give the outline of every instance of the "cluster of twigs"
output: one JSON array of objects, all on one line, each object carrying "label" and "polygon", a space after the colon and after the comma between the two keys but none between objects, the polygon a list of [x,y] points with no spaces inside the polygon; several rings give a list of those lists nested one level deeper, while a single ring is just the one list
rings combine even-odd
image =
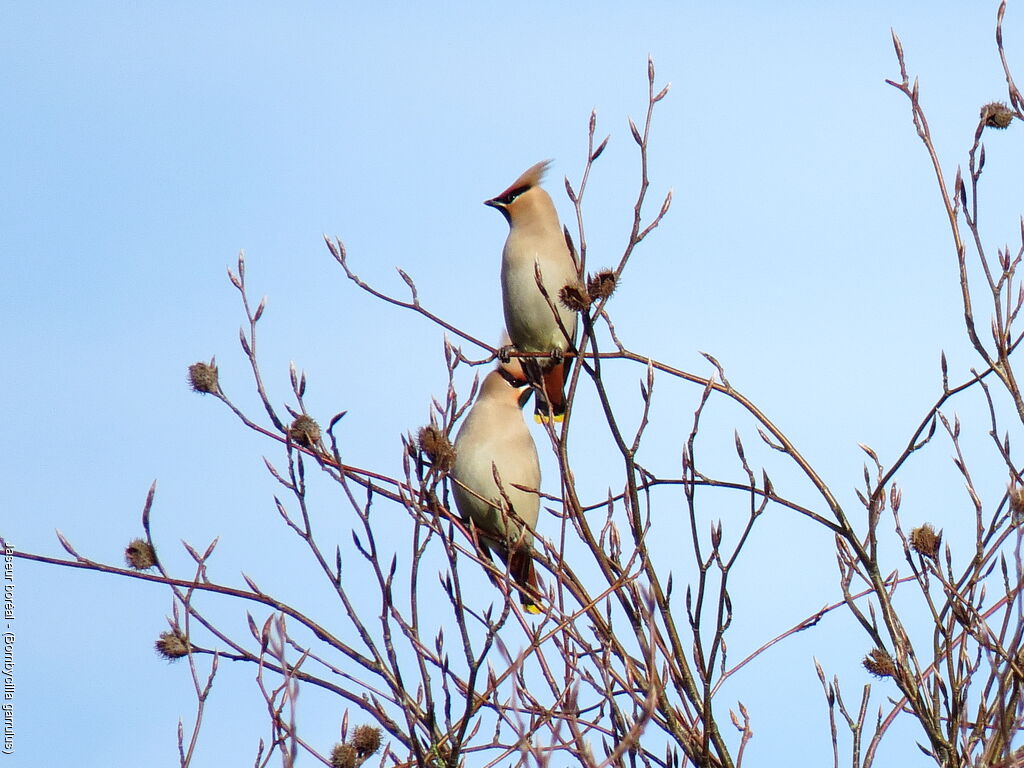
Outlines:
[{"label": "cluster of twigs", "polygon": [[[959,272],[966,330],[981,363],[962,384],[950,385],[944,359],[941,391],[898,456],[886,463],[871,449],[855,516],[785,433],[727,379],[722,365],[709,355],[710,376],[686,372],[633,351],[618,338],[608,302],[634,251],[658,226],[671,207],[670,191],[653,217],[647,213],[648,153],[654,110],[669,88],[656,89],[653,62],[648,64],[648,105],[642,126],[629,125],[639,152],[640,184],[626,245],[616,267],[588,275],[584,201],[592,170],[609,140],[595,142],[596,116],[590,118],[586,159],[579,184],[565,183],[576,216],[582,329],[564,424],[547,432],[560,472],[544,500],[558,526],[538,531],[537,560],[545,577],[544,613],[536,618],[523,615],[505,570],[480,555],[475,537],[454,512],[448,493],[449,439],[473,395],[461,399],[454,384],[458,367],[492,361],[499,351],[423,305],[414,281],[402,271],[409,298],[391,296],[359,279],[340,239],[326,244],[355,285],[384,301],[422,315],[478,352],[475,360],[446,340],[447,396],[433,404],[431,426],[405,441],[403,472],[392,476],[343,461],[334,432],[340,413],[322,430],[304,405],[305,374],[289,372],[293,401],[286,416],[267,394],[257,352],[257,332],[264,304],[251,308],[243,257],[229,274],[247,313],[241,341],[266,418],[245,414],[222,389],[214,361],[192,366],[192,386],[224,403],[246,427],[281,445],[283,464],[266,466],[284,491],[275,501],[282,523],[301,541],[344,612],[344,620],[319,621],[245,577],[244,589],[215,581],[209,574],[216,541],[202,552],[186,546],[197,567],[189,578],[173,576],[156,557],[149,522],[154,492],[151,488],[142,516],[145,538],[132,546],[151,555],[122,568],[90,560],[60,537],[70,559],[19,551],[18,557],[161,583],[171,589],[175,611],[157,649],[167,658],[188,658],[198,707],[190,735],[179,729],[179,764],[189,765],[220,660],[252,664],[267,707],[271,736],[257,750],[256,765],[267,765],[276,754],[288,766],[303,751],[332,766],[359,766],[376,753],[381,765],[452,766],[460,765],[741,766],[757,714],[719,700],[722,685],[771,646],[814,624],[828,611],[849,610],[872,647],[864,666],[899,690],[868,727],[870,686],[863,686],[858,707],[847,706],[838,680],[817,669],[826,696],[836,766],[845,752],[856,768],[872,766],[880,743],[897,716],[919,722],[922,748],[940,766],[1023,765],[1015,738],[1024,718],[1024,612],[1020,522],[1024,511],[1024,486],[1000,418],[998,385],[1024,424],[1024,404],[1010,356],[1023,337],[1014,325],[1024,298],[1016,273],[1024,248],[987,253],[978,228],[978,190],[985,162],[984,130],[1024,119],[1024,103],[1010,73],[1001,41],[1005,1],[999,8],[996,40],[1008,83],[1009,104],[984,107],[969,153],[968,171],[947,187],[915,82],[910,82],[900,40],[893,34],[901,77],[890,83],[909,99],[916,129],[930,156],[949,220]],[[736,663],[727,658],[727,636],[733,620],[730,580],[752,532],[770,507],[801,514],[835,538],[839,572],[837,600]],[[947,544],[929,524],[906,530],[896,474],[941,434],[953,448],[975,517],[975,541]],[[714,478],[698,469],[697,441],[705,411],[722,397],[742,407],[767,447],[778,452],[812,485],[818,502],[798,504],[753,463],[736,432],[738,480]],[[584,457],[571,451],[573,392],[592,386],[620,461],[620,491],[598,500],[583,500],[574,479]],[[679,476],[658,476],[638,462],[658,384],[669,379],[691,386],[695,407]],[[946,411],[951,399],[980,391],[988,408],[992,441],[1007,470],[1009,490],[994,509],[983,504],[960,446],[960,422]],[[663,488],[682,489],[695,571],[681,590],[651,549],[651,533],[663,529],[657,494]],[[307,744],[301,735],[294,701],[299,685],[317,686],[338,696],[365,725],[348,735],[348,715],[337,746]],[[350,510],[353,544],[343,556],[343,541],[315,530],[306,475],[312,470],[332,480]],[[606,386],[605,367],[642,365],[642,414],[632,427]],[[741,495],[747,514],[727,540],[720,521],[703,530],[698,490]],[[198,597],[210,593],[250,605],[248,637],[231,636]],[[909,626],[895,602],[914,584],[930,619],[926,627]],[[407,512],[408,551],[393,546],[396,516],[379,512],[380,505]],[[975,327],[975,305],[988,299],[993,311],[991,343]],[[481,568],[490,572],[503,600],[476,587]],[[893,568],[879,543],[898,540],[903,562]],[[378,601],[371,613],[355,598],[353,582]],[[985,278],[980,288],[971,281],[972,258]]]}]

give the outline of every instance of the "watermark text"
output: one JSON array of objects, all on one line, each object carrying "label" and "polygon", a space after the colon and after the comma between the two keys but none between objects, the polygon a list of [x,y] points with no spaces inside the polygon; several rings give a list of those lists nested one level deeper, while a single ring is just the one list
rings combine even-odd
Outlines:
[{"label": "watermark text", "polygon": [[15,623],[16,616],[15,599],[14,555],[13,546],[7,541],[5,549],[0,550],[3,568],[0,583],[2,587],[2,617],[0,617],[0,754],[7,755],[13,754],[15,750]]}]

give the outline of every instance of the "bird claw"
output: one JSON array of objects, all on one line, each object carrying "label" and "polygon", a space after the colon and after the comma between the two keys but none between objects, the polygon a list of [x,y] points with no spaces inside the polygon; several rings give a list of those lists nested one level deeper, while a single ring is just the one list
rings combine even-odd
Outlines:
[{"label": "bird claw", "polygon": [[505,345],[498,348],[497,353],[497,357],[502,364],[508,364],[511,360],[512,354],[515,350],[514,345]]},{"label": "bird claw", "polygon": [[564,359],[564,355],[563,351],[556,348],[551,350],[550,355],[550,359],[552,363],[556,365],[561,363]]}]

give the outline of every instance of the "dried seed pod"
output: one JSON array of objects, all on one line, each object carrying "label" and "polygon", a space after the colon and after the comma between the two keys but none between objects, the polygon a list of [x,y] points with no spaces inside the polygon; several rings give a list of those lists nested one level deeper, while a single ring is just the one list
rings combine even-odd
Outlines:
[{"label": "dried seed pod", "polygon": [[302,446],[311,448],[319,442],[321,437],[321,432],[319,426],[316,421],[307,415],[304,414],[297,417],[290,426],[288,432],[289,436],[293,442]]},{"label": "dried seed pod", "polygon": [[588,277],[588,293],[592,301],[610,297],[614,292],[617,286],[618,280],[613,270],[606,269],[598,272]]},{"label": "dried seed pod", "polygon": [[363,758],[371,756],[379,750],[381,745],[381,729],[366,725],[361,725],[355,728],[351,742],[352,746],[354,747],[358,757]]},{"label": "dried seed pod", "polygon": [[351,744],[345,743],[339,743],[334,746],[331,753],[330,762],[332,768],[356,768],[357,762],[357,756],[355,748]]},{"label": "dried seed pod", "polygon": [[1009,486],[1008,492],[1009,502],[1011,510],[1015,518],[1020,518],[1024,511],[1024,487],[1014,485]]},{"label": "dried seed pod", "polygon": [[184,636],[177,632],[168,630],[161,634],[155,644],[155,649],[158,655],[169,661],[174,661],[187,655],[189,651],[188,641]]},{"label": "dried seed pod", "polygon": [[868,672],[879,678],[894,677],[896,673],[896,667],[890,655],[884,649],[876,648],[869,653],[862,661],[863,665]]},{"label": "dried seed pod", "polygon": [[922,526],[911,530],[910,541],[912,549],[925,557],[935,560],[937,556],[941,543],[942,535],[941,531],[937,533],[930,523],[926,523]]},{"label": "dried seed pod", "polygon": [[1004,102],[992,102],[983,106],[980,111],[980,117],[986,127],[990,127],[1000,129],[1006,129],[1010,124],[1014,118],[1014,114]]},{"label": "dried seed pod", "polygon": [[156,563],[156,554],[152,545],[146,540],[137,538],[131,541],[125,550],[125,559],[128,566],[136,570],[145,570],[153,567]]},{"label": "dried seed pod", "polygon": [[567,308],[575,312],[585,311],[591,302],[587,292],[580,283],[571,283],[564,286],[559,293],[559,297],[562,304]]},{"label": "dried seed pod", "polygon": [[455,450],[445,433],[435,425],[430,425],[420,428],[417,437],[417,443],[420,451],[426,455],[433,467],[444,472],[450,471],[455,461]]},{"label": "dried seed pod", "polygon": [[210,363],[200,362],[195,363],[189,366],[189,382],[192,389],[197,393],[206,394],[206,393],[215,394],[219,392],[218,370],[213,359]]}]

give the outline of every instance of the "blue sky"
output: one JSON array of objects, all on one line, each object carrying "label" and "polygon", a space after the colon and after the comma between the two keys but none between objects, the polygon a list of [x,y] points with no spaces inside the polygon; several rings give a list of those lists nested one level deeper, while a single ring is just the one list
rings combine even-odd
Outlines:
[{"label": "blue sky", "polygon": [[[652,144],[651,198],[675,193],[670,216],[636,255],[610,310],[629,347],[704,375],[703,350],[722,361],[732,383],[760,404],[822,468],[850,505],[863,460],[858,441],[892,457],[939,392],[938,358],[945,349],[955,381],[976,363],[964,339],[952,250],[927,157],[913,131],[905,99],[883,81],[898,74],[889,29],[900,34],[949,177],[969,146],[980,104],[1006,96],[993,39],[996,3],[698,3],[650,3],[641,7],[449,4],[411,9],[400,4],[4,3],[0,7],[3,119],[0,125],[0,242],[8,424],[0,443],[9,478],[0,531],[20,549],[59,555],[57,527],[90,558],[115,562],[135,534],[146,489],[158,478],[154,526],[164,556],[184,575],[189,564],[177,541],[201,546],[218,536],[218,577],[236,584],[243,569],[267,587],[302,584],[292,564],[301,555],[277,521],[262,455],[281,456],[186,386],[186,366],[216,354],[224,388],[250,411],[257,405],[236,339],[242,313],[225,272],[244,248],[253,294],[269,296],[260,347],[273,398],[287,399],[289,360],[308,372],[310,409],[323,420],[348,409],[341,431],[353,463],[398,471],[402,435],[426,422],[431,397],[444,395],[443,334],[422,319],[375,302],[348,283],[322,243],[323,233],[344,239],[354,269],[380,287],[402,294],[396,265],[410,273],[430,308],[480,337],[496,338],[502,325],[496,272],[506,224],[481,204],[540,158],[555,158],[547,183],[564,219],[571,213],[560,180],[581,175],[590,110],[612,138],[591,179],[588,232],[593,266],[615,263],[625,242],[638,170],[626,116],[643,117],[647,55],[673,90],[656,113]],[[92,574],[18,562],[18,753],[13,764],[173,765],[175,725],[192,707],[187,670],[157,660],[150,647],[171,607],[164,590]],[[799,737],[810,755],[829,759],[825,712],[810,656],[858,688],[867,641],[831,618],[795,639],[728,694],[751,707],[756,735],[748,758],[762,765]],[[740,605],[749,611],[734,643],[744,649],[812,612],[838,594],[829,537],[783,515],[760,531]],[[250,764],[264,715],[248,670],[222,666],[197,765]],[[985,233],[999,244],[1019,238],[1021,144],[1012,130],[989,137]],[[908,472],[909,498],[939,526],[955,527],[966,501],[942,449]],[[671,473],[699,391],[666,385],[646,460]],[[605,475],[596,409],[593,430],[577,433],[581,482],[599,498]],[[722,406],[709,427],[709,460],[727,467],[739,412]],[[341,708],[310,693],[303,715],[322,744],[334,739]],[[1005,30],[1011,62],[1024,56],[1024,24],[1011,4]],[[613,375],[626,409],[635,408],[640,369],[625,367]],[[804,697],[797,718],[771,710],[781,687]],[[913,732],[889,754],[914,761]],[[1006,485],[996,473],[989,490],[997,497]],[[980,447],[987,424],[971,424]]]}]

